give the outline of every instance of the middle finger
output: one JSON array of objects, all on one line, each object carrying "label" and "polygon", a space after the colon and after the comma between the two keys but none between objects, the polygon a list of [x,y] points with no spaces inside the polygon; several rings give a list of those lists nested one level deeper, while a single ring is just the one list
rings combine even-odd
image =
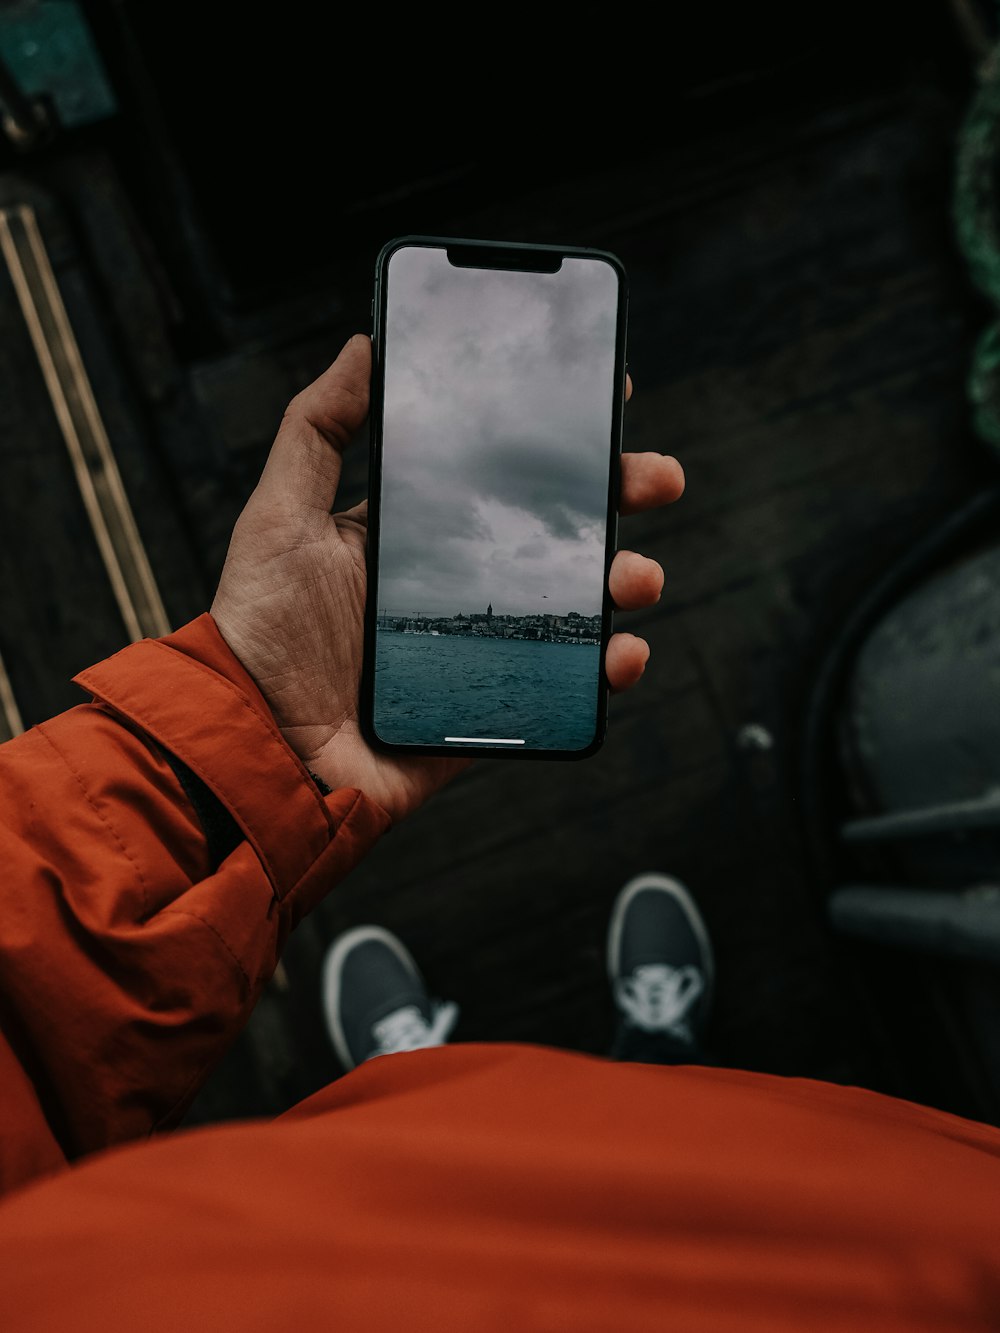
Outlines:
[{"label": "middle finger", "polygon": [[656,561],[629,550],[619,550],[613,560],[609,577],[609,588],[616,608],[623,611],[639,609],[653,605],[659,600],[664,582],[664,571]]}]

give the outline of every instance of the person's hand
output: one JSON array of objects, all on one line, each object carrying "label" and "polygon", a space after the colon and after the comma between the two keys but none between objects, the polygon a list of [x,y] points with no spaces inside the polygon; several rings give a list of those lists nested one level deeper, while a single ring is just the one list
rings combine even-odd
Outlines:
[{"label": "person's hand", "polygon": [[[236,524],[212,612],[220,633],[260,688],[287,742],[312,772],[333,788],[358,787],[398,821],[472,761],[464,757],[394,757],[371,750],[360,731],[358,715],[366,583],[367,501],[341,513],[332,513],[341,470],[341,452],[367,417],[372,350],[367,336],[354,335],[325,374],[294,398],[285,414],[260,481]],[[621,513],[628,514],[670,503],[681,495],[685,479],[675,459],[655,454],[622,455]],[[663,571],[656,562],[629,551],[618,551],[611,568],[610,589],[616,607],[627,611],[655,604],[663,587]],[[614,633],[607,648],[606,673],[611,688],[620,691],[633,686],[645,670],[649,646],[634,634]]]}]

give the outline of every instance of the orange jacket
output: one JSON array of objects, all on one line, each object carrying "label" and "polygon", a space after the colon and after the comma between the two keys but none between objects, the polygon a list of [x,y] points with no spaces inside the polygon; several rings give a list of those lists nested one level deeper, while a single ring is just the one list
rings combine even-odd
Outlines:
[{"label": "orange jacket", "polygon": [[[730,1071],[625,1065],[523,1046],[456,1046],[374,1060],[272,1123],[253,1122],[144,1138],[173,1124],[250,1010],[291,926],[360,858],[389,822],[383,811],[353,790],[323,798],[282,740],[256,690],[206,615],[163,641],[137,643],[77,678],[96,699],[0,748],[0,1171],[8,1196],[0,1205],[0,1328],[14,1330],[358,1330],[863,1329],[1000,1329],[1000,1131],[860,1090]],[[215,793],[246,837],[213,873],[200,824],[164,752],[177,757]]]}]

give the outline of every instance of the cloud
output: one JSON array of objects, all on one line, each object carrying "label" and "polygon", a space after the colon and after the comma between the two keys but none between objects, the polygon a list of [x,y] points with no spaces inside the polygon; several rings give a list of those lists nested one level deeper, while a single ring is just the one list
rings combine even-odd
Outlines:
[{"label": "cloud", "polygon": [[467,455],[466,476],[471,490],[535,517],[552,538],[571,541],[592,540],[594,526],[605,520],[607,503],[607,456],[602,460],[592,451],[574,451],[562,440],[551,443],[537,439],[497,441],[483,445],[480,453]]},{"label": "cloud", "polygon": [[524,559],[529,560],[537,559],[546,555],[549,549],[547,544],[543,541],[539,540],[535,540],[524,544],[520,546],[515,550],[514,555],[515,559],[520,560]]},{"label": "cloud", "polygon": [[396,611],[423,609],[448,613],[493,604],[513,614],[532,609],[597,611],[603,595],[603,553],[611,433],[610,404],[614,350],[616,280],[608,266],[567,259],[557,275],[456,269],[439,250],[414,248],[397,252],[390,261],[379,602]]}]

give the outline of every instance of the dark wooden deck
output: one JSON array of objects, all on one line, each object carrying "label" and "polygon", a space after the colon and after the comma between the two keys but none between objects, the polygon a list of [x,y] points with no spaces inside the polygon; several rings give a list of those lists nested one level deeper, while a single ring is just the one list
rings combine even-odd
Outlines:
[{"label": "dark wooden deck", "polygon": [[[918,1095],[937,1095],[880,1068],[868,1031],[879,1021],[854,983],[854,956],[831,936],[805,852],[798,801],[797,759],[805,700],[825,648],[848,609],[882,569],[992,474],[968,432],[963,381],[971,342],[982,321],[953,246],[949,216],[953,139],[966,92],[926,52],[859,89],[850,77],[815,104],[763,103],[745,119],[730,92],[731,115],[597,162],[497,199],[476,191],[440,207],[461,235],[561,237],[616,250],[631,273],[630,364],[637,391],[627,416],[626,447],[674,452],[687,468],[688,493],[671,511],[624,520],[621,541],[662,561],[668,581],[660,607],[619,619],[650,639],[654,657],[638,690],[613,702],[608,743],[597,759],[574,766],[481,764],[394,832],[297,932],[286,954],[287,984],[272,984],[240,1041],[201,1095],[192,1119],[277,1112],[338,1072],[320,1021],[318,979],[323,949],[339,930],[373,921],[400,933],[436,992],[462,1004],[457,1040],[515,1039],[604,1052],[612,1025],[602,957],[609,905],[632,873],[657,867],[684,878],[704,910],[716,946],[718,982],[710,1045],[720,1062],[754,1069],[848,1079]],[[284,401],[328,362],[348,334],[367,325],[370,262],[379,234],[303,305],[275,304],[230,316],[223,336],[168,335],[163,274],[151,260],[111,154],[89,145],[77,155],[18,170],[40,194],[46,234],[164,598],[175,623],[206,606],[231,525],[258,472]],[[27,722],[75,701],[69,675],[124,642],[5,279],[0,278],[0,575],[5,596],[0,648]],[[360,441],[345,470],[345,501],[362,493],[366,461]],[[987,1114],[958,1088],[954,1108]],[[1,187],[12,197],[25,189],[8,173]]]}]

